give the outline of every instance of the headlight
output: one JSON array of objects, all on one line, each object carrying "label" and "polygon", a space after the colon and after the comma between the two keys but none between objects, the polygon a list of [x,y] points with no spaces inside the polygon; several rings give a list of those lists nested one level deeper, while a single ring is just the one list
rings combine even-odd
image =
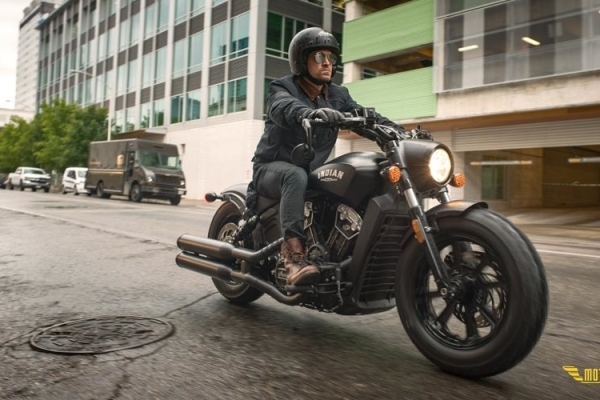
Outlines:
[{"label": "headlight", "polygon": [[150,183],[154,182],[154,176],[147,176],[146,179],[147,182]]},{"label": "headlight", "polygon": [[180,182],[180,186],[185,186],[185,180],[181,180]]},{"label": "headlight", "polygon": [[432,178],[439,184],[443,184],[447,182],[449,178],[452,171],[452,163],[451,158],[449,154],[446,150],[442,148],[437,148],[431,155],[429,163],[429,167]]}]

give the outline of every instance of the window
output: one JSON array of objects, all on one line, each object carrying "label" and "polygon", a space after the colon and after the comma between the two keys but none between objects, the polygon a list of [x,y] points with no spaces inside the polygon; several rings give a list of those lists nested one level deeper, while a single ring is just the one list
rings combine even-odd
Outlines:
[{"label": "window", "polygon": [[98,60],[101,61],[105,59],[106,57],[106,50],[107,52],[106,44],[106,40],[107,36],[106,33],[103,33],[98,36]]},{"label": "window", "polygon": [[296,33],[305,28],[313,26],[304,22],[269,12],[267,20],[267,48],[266,52],[271,55],[284,58],[288,57],[287,51],[292,38]]},{"label": "window", "polygon": [[187,40],[183,39],[176,42],[173,47],[173,69],[172,74],[173,78],[175,78],[183,76],[185,71],[185,49],[186,41]]},{"label": "window", "polygon": [[220,63],[225,62],[226,57],[227,37],[227,22],[224,22],[213,26],[211,30],[211,56],[210,65],[212,66]]},{"label": "window", "polygon": [[437,0],[438,19],[435,24],[442,36],[444,58],[436,68],[441,70],[439,75],[443,78],[436,85],[436,92],[477,87],[499,83],[520,81],[540,77],[545,77],[600,68],[600,61],[588,62],[590,54],[597,54],[597,48],[590,38],[594,35],[585,29],[599,19],[597,7],[581,0],[566,1],[554,0],[525,0],[521,1],[465,0],[459,1]]},{"label": "window", "polygon": [[145,8],[144,38],[149,38],[155,33],[156,29],[156,12],[155,14],[156,7],[156,3],[155,3]]},{"label": "window", "polygon": [[98,104],[103,102],[104,98],[104,80],[105,76],[103,75],[97,75],[95,79],[95,98],[94,102]]},{"label": "window", "polygon": [[180,23],[186,19],[188,10],[188,4],[189,0],[176,0],[175,9],[175,23],[176,25]]},{"label": "window", "polygon": [[212,0],[212,6],[214,7],[218,5],[226,2],[228,0]]},{"label": "window", "polygon": [[184,100],[182,95],[171,96],[171,122],[172,124],[182,122],[183,120],[183,100]]},{"label": "window", "polygon": [[134,131],[136,128],[137,124],[137,120],[135,112],[135,107],[130,107],[125,110],[125,119],[124,117],[125,123],[124,130],[127,132]]},{"label": "window", "polygon": [[105,75],[104,86],[104,99],[109,99],[109,98],[111,94],[113,77],[114,75],[114,70],[108,70],[110,71],[106,71]]},{"label": "window", "polygon": [[195,16],[200,14],[204,12],[205,6],[205,0],[191,0],[191,16]]},{"label": "window", "polygon": [[116,45],[116,35],[117,31],[115,26],[108,31],[107,36],[107,56],[111,56],[114,53]]},{"label": "window", "polygon": [[202,66],[203,42],[203,32],[199,32],[189,37],[188,55],[188,73],[196,72],[201,70]]},{"label": "window", "polygon": [[191,120],[196,120],[200,118],[201,114],[201,89],[186,93],[186,120],[190,121]]},{"label": "window", "polygon": [[220,115],[224,113],[224,90],[225,84],[214,85],[209,87],[209,106],[208,117],[213,116]]},{"label": "window", "polygon": [[155,67],[154,82],[159,83],[164,82],[166,77],[166,63],[167,65],[166,54],[167,50],[166,47],[157,50],[155,54],[156,55],[155,62]]},{"label": "window", "polygon": [[230,56],[231,59],[242,56],[248,53],[249,31],[249,13],[245,13],[236,17],[231,20]]},{"label": "window", "polygon": [[125,119],[125,110],[117,110],[115,113],[115,122],[112,131],[113,134],[119,134],[119,133],[123,132]]},{"label": "window", "polygon": [[92,90],[93,84],[92,86],[93,80],[91,79],[86,79],[84,84],[85,88],[85,92],[84,105],[88,105],[92,103],[93,95]]},{"label": "window", "polygon": [[150,123],[152,115],[152,104],[150,103],[145,103],[141,105],[140,120],[140,128],[146,128],[150,127]]},{"label": "window", "polygon": [[148,87],[152,85],[153,69],[152,71],[153,59],[154,54],[150,53],[143,56],[142,63],[142,88]]},{"label": "window", "polygon": [[163,126],[164,124],[164,102],[161,98],[161,100],[158,100],[154,101],[153,106],[153,113],[152,126],[154,127]]},{"label": "window", "polygon": [[232,81],[228,82],[228,93],[227,112],[230,113],[235,112],[242,111],[246,110],[247,90],[247,78],[245,78]]},{"label": "window", "polygon": [[130,20],[126,20],[121,22],[119,33],[119,48],[120,50],[124,49],[128,47],[128,41],[130,34],[129,24]]},{"label": "window", "polygon": [[158,32],[161,32],[167,29],[169,18],[169,0],[159,0],[158,7]]},{"label": "window", "polygon": [[125,93],[127,88],[127,64],[122,64],[124,65],[120,65],[117,69],[117,96],[121,95]]},{"label": "window", "polygon": [[130,45],[132,45],[138,42],[139,36],[139,26],[140,14],[138,13],[131,16],[130,25]]},{"label": "window", "polygon": [[128,92],[133,92],[137,88],[137,84],[138,82],[136,78],[137,76],[138,78],[137,65],[137,59],[130,62],[129,61],[128,68],[127,93]]}]

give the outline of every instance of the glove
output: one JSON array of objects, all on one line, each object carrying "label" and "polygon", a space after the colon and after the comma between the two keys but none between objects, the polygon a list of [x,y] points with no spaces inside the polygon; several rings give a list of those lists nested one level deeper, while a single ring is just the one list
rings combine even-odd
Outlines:
[{"label": "glove", "polygon": [[306,114],[305,118],[314,119],[320,119],[329,124],[334,125],[338,124],[343,121],[345,117],[344,114],[334,109],[328,108],[319,108],[321,109],[311,110]]}]

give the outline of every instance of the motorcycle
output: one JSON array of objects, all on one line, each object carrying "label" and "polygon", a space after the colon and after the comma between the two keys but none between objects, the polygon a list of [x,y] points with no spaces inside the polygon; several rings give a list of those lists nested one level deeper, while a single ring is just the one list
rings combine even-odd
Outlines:
[{"label": "motorcycle", "polygon": [[[345,315],[373,314],[396,308],[407,335],[422,354],[442,370],[465,378],[478,378],[500,374],[515,366],[529,354],[540,338],[548,314],[548,286],[542,261],[526,235],[503,216],[490,210],[485,202],[450,199],[448,186],[462,187],[465,183],[464,174],[454,174],[453,157],[448,147],[434,140],[429,133],[419,127],[410,131],[401,131],[375,123],[374,109],[365,108],[344,119],[339,128],[353,130],[376,142],[383,152],[353,152],[336,157],[310,173],[305,201],[304,225],[308,258],[321,272],[319,281],[313,285],[288,286],[280,250],[284,240],[280,229],[278,200],[259,196],[253,208],[246,208],[247,184],[235,185],[218,194],[212,192],[205,195],[207,202],[222,201],[211,222],[207,238],[184,234],[176,241],[181,252],[176,256],[176,265],[210,276],[221,295],[234,304],[248,304],[267,294],[282,303]],[[307,166],[312,158],[312,128],[322,122],[306,119],[302,121],[308,140],[294,149],[292,159],[296,165]],[[427,210],[423,206],[424,199],[437,199],[438,204]]]}]

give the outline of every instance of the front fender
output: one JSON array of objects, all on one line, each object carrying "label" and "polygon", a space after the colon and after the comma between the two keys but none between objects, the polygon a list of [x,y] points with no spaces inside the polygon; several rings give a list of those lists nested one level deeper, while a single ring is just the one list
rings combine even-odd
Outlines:
[{"label": "front fender", "polygon": [[472,208],[489,208],[487,202],[477,202],[465,200],[458,200],[438,205],[426,211],[425,213],[429,222],[431,223],[435,222],[438,218],[450,216],[455,216],[460,215]]}]

